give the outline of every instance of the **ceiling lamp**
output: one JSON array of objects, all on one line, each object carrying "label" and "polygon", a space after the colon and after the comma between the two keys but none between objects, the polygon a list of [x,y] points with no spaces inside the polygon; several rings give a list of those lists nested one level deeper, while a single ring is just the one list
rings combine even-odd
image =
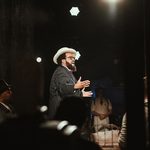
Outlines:
[{"label": "ceiling lamp", "polygon": [[70,14],[73,16],[77,16],[79,13],[80,12],[78,7],[72,7],[70,10]]}]

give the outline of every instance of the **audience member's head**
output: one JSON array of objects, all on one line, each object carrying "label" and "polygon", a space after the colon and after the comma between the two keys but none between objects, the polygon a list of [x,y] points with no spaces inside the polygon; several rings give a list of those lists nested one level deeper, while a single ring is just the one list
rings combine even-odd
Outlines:
[{"label": "audience member's head", "polygon": [[69,121],[70,124],[76,125],[79,127],[77,128],[82,128],[82,127],[86,121],[88,117],[88,108],[85,101],[81,98],[79,97],[69,96],[71,97],[67,97],[62,100],[60,104],[56,113],[55,118],[57,120],[65,120]]},{"label": "audience member's head", "polygon": [[96,87],[95,91],[96,97],[100,97],[104,96],[104,88],[101,86],[97,87]]}]

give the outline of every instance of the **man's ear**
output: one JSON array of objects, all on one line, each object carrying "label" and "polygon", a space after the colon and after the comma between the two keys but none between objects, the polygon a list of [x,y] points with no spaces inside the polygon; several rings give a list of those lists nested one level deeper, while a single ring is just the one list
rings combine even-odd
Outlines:
[{"label": "man's ear", "polygon": [[65,61],[67,60],[63,59],[61,60],[62,64],[65,64],[67,62]]}]

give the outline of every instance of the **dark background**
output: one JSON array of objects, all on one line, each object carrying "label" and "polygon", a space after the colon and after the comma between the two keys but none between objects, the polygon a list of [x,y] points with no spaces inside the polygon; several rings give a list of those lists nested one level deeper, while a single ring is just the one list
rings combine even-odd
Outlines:
[{"label": "dark background", "polygon": [[[132,125],[130,122],[131,130],[129,133],[132,133],[135,123],[140,129],[144,129],[144,106],[143,102],[144,92],[143,78],[146,74],[148,78],[148,90],[149,88],[149,74],[148,70],[149,66],[149,33],[150,28],[149,27],[149,1],[145,0],[125,0],[117,5],[116,13],[111,17],[109,13],[109,6],[101,1],[95,0],[24,0],[0,0],[0,78],[4,78],[7,82],[12,84],[14,93],[13,102],[18,114],[34,112],[37,106],[42,105],[47,105],[49,96],[49,85],[52,74],[56,66],[52,61],[53,56],[59,48],[66,46],[74,48],[81,52],[81,58],[77,62],[78,72],[76,73],[76,77],[82,76],[82,80],[87,79],[91,80],[91,89],[93,90],[95,83],[104,86],[107,90],[107,95],[112,101],[114,109],[114,114],[117,113],[122,114],[126,111],[130,112],[129,118],[129,122],[136,121]],[[80,11],[79,16],[75,17],[70,16],[69,11],[72,5],[79,7]],[[138,132],[143,136],[143,141],[139,141],[142,147],[145,143],[143,130]],[[37,63],[35,60],[37,56],[42,57],[42,63]],[[129,139],[129,143],[135,136],[131,134]],[[139,119],[135,119],[136,115]]]},{"label": "dark background", "polygon": [[[77,62],[78,72],[75,74],[77,78],[82,77],[82,80],[87,79],[91,80],[91,86],[97,82],[108,88],[124,88],[124,72],[123,63],[124,51],[128,50],[130,41],[135,42],[142,36],[142,31],[143,11],[141,7],[141,12],[136,12],[139,9],[138,6],[126,2],[118,4],[115,14],[112,17],[109,12],[109,6],[107,3],[88,0],[65,0],[61,1],[49,0],[29,0],[25,1],[21,0],[2,0],[0,5],[1,9],[0,38],[1,54],[0,77],[5,79],[13,85],[15,101],[17,109],[20,113],[32,110],[33,107],[39,104],[47,104],[49,96],[49,85],[52,73],[56,67],[52,60],[54,55],[58,49],[64,46],[72,47],[81,53],[81,58]],[[72,6],[78,6],[81,11],[77,17],[70,15],[69,11]],[[134,35],[131,30],[133,28],[129,21],[129,17],[140,25],[134,27],[134,30],[139,30],[138,35]],[[38,64],[35,60],[37,56],[42,57],[42,63]],[[137,17],[136,13],[141,15],[140,20],[135,17]],[[130,7],[131,4],[133,8],[138,8],[133,11]],[[143,43],[143,40],[138,44]]]}]

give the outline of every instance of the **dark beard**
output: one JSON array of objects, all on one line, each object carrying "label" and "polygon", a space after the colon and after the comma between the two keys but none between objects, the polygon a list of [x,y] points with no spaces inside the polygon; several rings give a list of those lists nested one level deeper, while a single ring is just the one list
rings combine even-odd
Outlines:
[{"label": "dark beard", "polygon": [[76,65],[75,64],[71,64],[67,62],[66,63],[67,67],[73,72],[77,71]]}]

